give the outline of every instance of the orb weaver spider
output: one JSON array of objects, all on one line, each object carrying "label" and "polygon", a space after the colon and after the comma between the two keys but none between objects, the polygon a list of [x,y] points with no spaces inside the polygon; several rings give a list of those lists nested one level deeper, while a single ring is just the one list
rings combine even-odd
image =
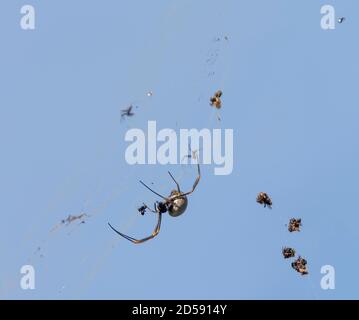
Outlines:
[{"label": "orb weaver spider", "polygon": [[156,201],[154,204],[154,209],[149,208],[145,203],[138,210],[143,216],[147,209],[153,213],[157,213],[158,215],[157,225],[151,235],[142,239],[136,239],[122,233],[117,230],[109,223],[110,228],[119,235],[135,244],[139,244],[149,240],[157,236],[160,231],[162,216],[162,214],[168,212],[169,215],[173,217],[177,217],[184,213],[187,207],[188,203],[187,196],[194,192],[200,180],[201,176],[199,163],[197,161],[197,167],[198,175],[195,181],[191,190],[187,192],[182,192],[178,183],[173,176],[168,170],[170,176],[176,185],[177,189],[172,190],[169,196],[165,197],[153,190],[148,186],[144,182],[140,181],[141,184],[149,190],[164,200],[162,201]]}]

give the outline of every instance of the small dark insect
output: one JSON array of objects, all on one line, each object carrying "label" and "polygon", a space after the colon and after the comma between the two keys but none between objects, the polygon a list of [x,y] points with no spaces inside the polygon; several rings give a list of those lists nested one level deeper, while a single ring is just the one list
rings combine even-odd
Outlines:
[{"label": "small dark insect", "polygon": [[283,257],[286,259],[294,257],[296,253],[294,249],[292,248],[286,247],[285,246],[282,250]]},{"label": "small dark insect", "polygon": [[288,226],[288,230],[289,232],[293,232],[295,231],[300,232],[300,226],[302,225],[301,220],[301,218],[297,219],[293,218],[291,219],[290,220]]},{"label": "small dark insect", "polygon": [[292,263],[291,265],[294,270],[295,268],[295,270],[303,275],[307,275],[308,273],[307,266],[307,261],[303,258],[299,256],[298,259],[293,262]]},{"label": "small dark insect", "polygon": [[218,109],[220,109],[222,105],[222,103],[221,99],[220,99],[222,95],[222,91],[221,90],[217,90],[219,91],[216,91],[214,95],[210,98],[210,105],[216,107]]},{"label": "small dark insect", "polygon": [[257,203],[265,205],[264,206],[264,207],[268,206],[271,210],[272,206],[272,201],[268,195],[268,194],[264,192],[260,192],[257,196],[257,200],[256,198]]},{"label": "small dark insect", "polygon": [[145,238],[138,240],[122,233],[118,231],[109,223],[108,224],[112,230],[121,236],[135,244],[142,243],[153,238],[157,236],[160,231],[161,224],[162,214],[168,212],[169,216],[175,217],[179,216],[184,213],[187,207],[188,203],[187,196],[194,192],[200,180],[201,176],[199,163],[197,163],[198,175],[195,181],[191,190],[187,192],[182,192],[178,183],[175,179],[170,172],[168,172],[173,181],[175,182],[177,189],[171,191],[170,195],[167,197],[165,197],[153,190],[148,186],[141,181],[139,182],[145,187],[152,192],[164,200],[162,201],[158,201],[154,203],[154,209],[150,209],[145,203],[137,210],[143,215],[147,210],[158,215],[158,219],[157,224],[154,230],[151,235]]},{"label": "small dark insect", "polygon": [[338,23],[340,23],[340,24],[344,22],[346,19],[345,17],[342,17],[338,18]]},{"label": "small dark insect", "polygon": [[136,114],[132,112],[133,106],[134,105],[130,105],[128,108],[124,109],[121,110],[121,118],[123,119],[125,117],[131,117],[135,115]]},{"label": "small dark insect", "polygon": [[147,205],[143,204],[142,206],[137,209],[141,215],[144,215],[146,212],[147,207],[148,209]]}]

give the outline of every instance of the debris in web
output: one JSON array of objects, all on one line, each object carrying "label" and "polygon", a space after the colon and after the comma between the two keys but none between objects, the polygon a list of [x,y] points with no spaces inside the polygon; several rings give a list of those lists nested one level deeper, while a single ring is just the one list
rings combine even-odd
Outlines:
[{"label": "debris in web", "polygon": [[135,115],[136,114],[132,111],[133,109],[133,105],[130,105],[130,106],[126,108],[121,110],[121,119],[124,119],[126,117],[131,117]]},{"label": "debris in web", "polygon": [[301,225],[302,227],[301,218],[295,219],[297,218],[293,218],[291,219],[290,220],[288,226],[288,231],[291,232],[299,232],[300,230]]},{"label": "debris in web", "polygon": [[285,246],[282,250],[283,257],[286,259],[290,258],[295,257],[296,252],[295,251],[293,248],[286,247]]},{"label": "debris in web", "polygon": [[210,105],[216,107],[218,109],[220,109],[222,107],[222,103],[221,98],[222,94],[223,94],[221,90],[219,90],[214,93],[214,94],[210,99]]},{"label": "debris in web", "polygon": [[90,217],[89,215],[85,213],[82,213],[78,215],[71,215],[70,213],[66,219],[62,219],[61,222],[52,228],[51,231],[52,232],[59,228],[59,227],[64,226],[66,227],[72,224],[76,221],[80,222],[79,223],[78,225],[85,224],[86,220],[86,218]]},{"label": "debris in web", "polygon": [[292,268],[302,275],[306,275],[308,274],[307,265],[307,261],[303,258],[299,256],[298,259],[291,263]]},{"label": "debris in web", "polygon": [[264,192],[260,192],[257,196],[257,200],[256,198],[257,203],[261,204],[265,207],[268,206],[271,210],[272,206],[272,201],[268,194]]}]

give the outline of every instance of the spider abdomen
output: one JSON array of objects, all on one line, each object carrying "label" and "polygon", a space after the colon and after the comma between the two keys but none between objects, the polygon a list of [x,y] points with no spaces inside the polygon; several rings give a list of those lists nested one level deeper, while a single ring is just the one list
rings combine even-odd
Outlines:
[{"label": "spider abdomen", "polygon": [[186,196],[175,199],[171,205],[168,209],[169,216],[176,217],[180,215],[183,214],[187,207],[188,201]]}]

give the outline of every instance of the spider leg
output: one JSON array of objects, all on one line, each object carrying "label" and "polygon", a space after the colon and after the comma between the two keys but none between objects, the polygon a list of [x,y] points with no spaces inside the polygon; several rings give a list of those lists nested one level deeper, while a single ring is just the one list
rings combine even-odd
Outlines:
[{"label": "spider leg", "polygon": [[177,187],[178,192],[182,192],[180,190],[180,187],[178,183],[173,176],[169,170],[168,173],[172,179],[175,183]]},{"label": "spider leg", "polygon": [[154,230],[151,235],[145,238],[139,240],[124,234],[118,231],[109,223],[108,224],[112,230],[118,234],[119,235],[135,244],[139,244],[151,239],[157,236],[160,231],[160,230],[162,215],[161,213],[158,213],[158,221],[156,226]]},{"label": "spider leg", "polygon": [[140,183],[144,186],[149,190],[158,196],[165,200],[167,200],[167,198],[161,195],[153,190],[148,186],[140,180]]},{"label": "spider leg", "polygon": [[181,197],[186,196],[194,192],[200,180],[201,176],[200,167],[199,163],[197,163],[198,173],[198,175],[195,181],[191,191],[181,194]]},{"label": "spider leg", "polygon": [[154,210],[152,209],[144,203],[142,204],[147,207],[145,208],[147,209],[151,212],[153,213],[157,213],[158,212],[156,207],[154,204]]}]

